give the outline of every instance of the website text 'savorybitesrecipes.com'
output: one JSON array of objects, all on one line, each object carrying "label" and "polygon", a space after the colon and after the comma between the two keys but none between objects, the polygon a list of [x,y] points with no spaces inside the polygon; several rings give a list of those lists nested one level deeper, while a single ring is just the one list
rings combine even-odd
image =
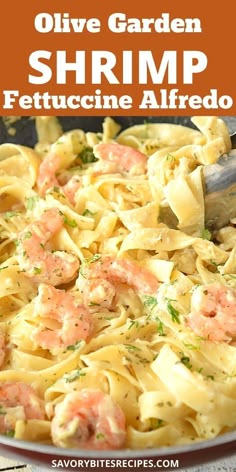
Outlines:
[{"label": "website text 'savorybitesrecipes.com'", "polygon": [[176,469],[180,468],[179,459],[142,459],[136,458],[138,459],[68,459],[52,460],[51,467],[54,468],[67,468],[80,470],[88,468],[119,468],[123,469],[128,468],[136,470],[140,468],[141,470],[146,469]]}]

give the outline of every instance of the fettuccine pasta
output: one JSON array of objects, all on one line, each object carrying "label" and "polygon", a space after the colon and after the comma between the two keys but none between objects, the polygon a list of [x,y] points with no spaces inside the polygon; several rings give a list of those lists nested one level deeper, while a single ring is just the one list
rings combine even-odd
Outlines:
[{"label": "fettuccine pasta", "polygon": [[[0,232],[0,433],[16,438],[64,447],[87,449],[153,448],[202,441],[222,434],[236,427],[236,229],[233,221],[226,227],[211,234],[205,227],[202,167],[214,163],[232,148],[229,133],[223,121],[215,117],[194,117],[193,122],[199,130],[176,125],[147,123],[131,127],[121,132],[118,124],[111,118],[105,118],[102,132],[92,133],[77,129],[64,133],[55,117],[36,117],[38,141],[34,149],[12,144],[0,145]],[[168,209],[172,210],[175,224],[164,217]]]}]

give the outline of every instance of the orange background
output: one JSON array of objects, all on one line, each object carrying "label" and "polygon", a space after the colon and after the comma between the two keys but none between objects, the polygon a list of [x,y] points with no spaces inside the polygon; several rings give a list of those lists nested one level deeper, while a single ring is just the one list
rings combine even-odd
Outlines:
[{"label": "orange background", "polygon": [[[119,0],[88,0],[84,2],[76,0],[16,0],[8,1],[2,0],[0,24],[1,65],[0,82],[0,106],[2,115],[96,115],[185,115],[202,114],[236,115],[236,92],[234,74],[232,67],[232,54],[235,42],[235,17],[233,11],[235,7],[235,0],[224,0],[223,4],[202,0],[194,2],[187,0],[151,0],[147,1]],[[15,104],[13,111],[3,109],[3,90],[19,90],[20,95],[31,95],[36,91],[59,95],[94,95],[96,89],[102,89],[102,94],[129,95],[133,97],[133,108],[128,110],[120,109],[108,110],[85,109],[71,110],[24,110]],[[68,60],[74,61],[76,50],[86,50],[87,59],[86,72],[86,85],[75,85],[75,72],[67,72],[67,85],[57,85],[55,74],[49,83],[42,85],[32,85],[28,83],[28,74],[37,74],[29,67],[28,59],[32,51],[43,49],[53,51],[65,49],[68,53]],[[218,89],[218,95],[230,95],[234,101],[232,108],[227,110],[185,109],[158,109],[144,110],[138,108],[142,98],[143,90],[154,90],[159,99],[159,88],[179,88],[179,94],[206,96],[212,88]],[[109,15],[116,12],[126,13],[127,17],[143,18],[160,17],[162,13],[170,13],[171,18],[200,18],[203,33],[125,33],[117,34],[110,31],[107,26],[107,19]],[[102,85],[91,85],[91,73],[90,54],[91,50],[109,50],[117,55],[117,65],[113,72],[121,79],[122,68],[121,55],[122,50],[132,50],[134,54],[134,80],[132,85],[110,85],[105,78]],[[153,85],[151,81],[146,85],[139,85],[137,74],[137,54],[138,50],[151,50],[158,64],[164,50],[177,50],[179,58],[178,65],[178,85],[169,85],[165,82],[160,85]],[[54,13],[67,12],[74,18],[99,18],[102,24],[100,33],[51,33],[41,34],[34,29],[34,17],[41,12]],[[182,54],[183,50],[201,50],[209,57],[207,70],[195,75],[193,85],[182,85]],[[55,71],[55,59],[49,62]]]}]

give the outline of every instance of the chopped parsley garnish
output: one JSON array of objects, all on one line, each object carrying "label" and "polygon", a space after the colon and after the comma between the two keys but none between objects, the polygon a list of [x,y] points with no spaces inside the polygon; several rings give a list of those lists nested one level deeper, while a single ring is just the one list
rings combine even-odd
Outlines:
[{"label": "chopped parsley garnish", "polygon": [[127,350],[132,352],[133,351],[141,351],[141,349],[136,346],[128,344],[124,344],[124,346]]},{"label": "chopped parsley garnish", "polygon": [[89,302],[89,304],[87,305],[92,306],[100,306],[100,304],[93,302]]},{"label": "chopped parsley garnish", "polygon": [[191,365],[190,358],[187,356],[183,355],[180,359],[181,363],[182,363],[189,369],[193,368],[192,367],[192,363]]},{"label": "chopped parsley garnish", "polygon": [[33,196],[26,199],[26,206],[27,210],[33,210],[35,206],[39,199],[39,196],[35,195],[37,196]]},{"label": "chopped parsley garnish", "polygon": [[28,239],[32,237],[32,233],[29,231],[28,230],[25,234],[23,239],[26,240],[24,239]]},{"label": "chopped parsley garnish", "polygon": [[100,440],[101,439],[105,439],[105,435],[102,433],[97,433],[96,435],[96,439]]},{"label": "chopped parsley garnish", "polygon": [[90,258],[89,258],[86,260],[90,263],[93,263],[100,259],[101,259],[101,254],[96,254]]},{"label": "chopped parsley garnish", "polygon": [[87,217],[93,217],[96,213],[97,212],[92,212],[88,209],[85,209],[83,213],[82,212],[82,216]]},{"label": "chopped parsley garnish", "polygon": [[168,300],[167,303],[167,309],[170,315],[171,315],[172,321],[177,323],[180,324],[180,322],[179,315],[180,315],[179,311],[175,309],[171,303],[171,300]]},{"label": "chopped parsley garnish", "polygon": [[151,425],[151,429],[154,430],[159,428],[163,425],[163,421],[162,419],[152,418],[150,420]]},{"label": "chopped parsley garnish", "polygon": [[58,186],[54,186],[52,189],[52,191],[56,193],[60,193],[60,188]]},{"label": "chopped parsley garnish", "polygon": [[84,258],[80,267],[79,273],[83,276],[82,277],[86,278],[86,270],[91,262],[92,263],[93,263],[102,258],[101,254],[94,254],[93,256],[88,258]]},{"label": "chopped parsley garnish", "polygon": [[0,271],[8,268],[8,266],[2,266],[4,267],[0,267]]},{"label": "chopped parsley garnish", "polygon": [[131,320],[129,327],[128,325],[128,329],[129,331],[132,327],[139,328],[139,322],[136,320]]},{"label": "chopped parsley garnish", "polygon": [[201,238],[207,240],[209,240],[210,241],[212,236],[211,232],[206,228],[204,228],[201,233]]},{"label": "chopped parsley garnish", "polygon": [[156,316],[157,326],[157,331],[160,337],[161,336],[166,336],[166,333],[165,335],[164,330],[163,326],[164,326],[161,320],[157,317]]},{"label": "chopped parsley garnish", "polygon": [[81,342],[81,340],[77,341],[74,345],[71,345],[67,346],[67,350],[75,351],[76,349],[80,348]]},{"label": "chopped parsley garnish", "polygon": [[77,371],[70,375],[65,375],[64,377],[66,382],[70,383],[76,381],[74,380],[78,380],[81,377],[85,376],[87,374],[84,372],[82,372],[82,369],[78,369]]},{"label": "chopped parsley garnish", "polygon": [[173,162],[177,159],[175,157],[173,154],[169,153],[168,153],[166,157],[166,161]]},{"label": "chopped parsley garnish", "polygon": [[40,274],[41,273],[41,269],[37,267],[34,267],[33,271],[35,275],[36,274]]},{"label": "chopped parsley garnish", "polygon": [[144,299],[144,306],[150,308],[148,309],[153,310],[157,305],[157,299],[155,297],[151,296],[145,296]]},{"label": "chopped parsley garnish", "polygon": [[15,430],[9,430],[6,432],[6,436],[9,437],[14,437],[15,433]]},{"label": "chopped parsley garnish", "polygon": [[8,211],[5,213],[5,219],[9,219],[14,217],[18,215],[19,213],[20,212]]},{"label": "chopped parsley garnish", "polygon": [[183,342],[184,346],[188,349],[190,350],[194,350],[199,349],[199,346],[194,345],[190,343]]},{"label": "chopped parsley garnish", "polygon": [[76,223],[75,219],[69,220],[71,219],[68,219],[65,215],[64,218],[64,223],[73,228],[77,227],[77,223]]},{"label": "chopped parsley garnish", "polygon": [[81,153],[80,153],[78,157],[80,158],[83,163],[83,164],[87,164],[95,162],[99,161],[98,160],[98,158],[96,158],[91,147],[85,147]]}]

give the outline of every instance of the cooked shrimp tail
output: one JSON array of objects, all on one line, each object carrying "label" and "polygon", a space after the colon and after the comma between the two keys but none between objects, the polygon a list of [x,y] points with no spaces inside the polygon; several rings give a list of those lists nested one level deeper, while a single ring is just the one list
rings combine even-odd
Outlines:
[{"label": "cooked shrimp tail", "polygon": [[80,391],[67,394],[62,402],[57,404],[55,410],[55,415],[52,421],[52,438],[55,445],[61,447],[77,448],[101,450],[118,449],[124,446],[126,437],[125,420],[124,414],[120,406],[113,401],[110,395],[106,394],[99,390],[91,389],[84,389]]},{"label": "cooked shrimp tail", "polygon": [[109,308],[112,306],[117,290],[117,284],[121,283],[129,285],[140,295],[147,294],[155,294],[159,286],[159,283],[154,275],[149,271],[131,260],[117,259],[106,256],[91,264],[86,273],[86,277],[81,282],[84,300],[86,304],[97,304],[103,307]]},{"label": "cooked shrimp tail", "polygon": [[50,252],[50,239],[62,228],[64,220],[63,216],[56,207],[46,211],[42,214],[40,219],[27,226],[23,232],[19,234],[18,239],[17,250],[20,268],[25,271],[26,275],[30,277],[37,282],[49,282],[54,286],[69,282],[76,277],[79,266],[79,261],[75,255],[60,251]]},{"label": "cooked shrimp tail", "polygon": [[10,382],[0,384],[0,403],[1,407],[0,424],[0,433],[5,434],[14,431],[15,427],[16,421],[20,419],[26,421],[29,419],[44,419],[45,417],[43,402],[32,387],[22,382]]},{"label": "cooked shrimp tail", "polygon": [[211,284],[199,286],[195,289],[192,296],[191,307],[191,312],[189,317],[187,323],[197,335],[201,336],[211,341],[229,341],[236,336],[236,290],[221,284]]},{"label": "cooked shrimp tail", "polygon": [[121,172],[123,171],[132,173],[134,175],[139,175],[145,173],[146,169],[147,160],[147,156],[139,151],[129,146],[117,144],[118,143],[99,143],[94,148],[94,153],[96,157],[100,159],[101,164],[105,164],[101,168],[101,173],[104,167],[105,173],[110,172]]},{"label": "cooked shrimp tail", "polygon": [[[34,316],[38,316],[41,321],[38,328],[32,331],[32,338],[39,346],[45,349],[60,348],[66,348],[70,345],[75,345],[78,341],[87,339],[91,333],[93,328],[92,316],[83,305],[77,304],[72,294],[63,290],[56,289],[50,285],[42,284],[39,287],[39,293],[35,300]],[[46,324],[46,320],[55,320],[60,327],[51,326],[51,330]]]}]

